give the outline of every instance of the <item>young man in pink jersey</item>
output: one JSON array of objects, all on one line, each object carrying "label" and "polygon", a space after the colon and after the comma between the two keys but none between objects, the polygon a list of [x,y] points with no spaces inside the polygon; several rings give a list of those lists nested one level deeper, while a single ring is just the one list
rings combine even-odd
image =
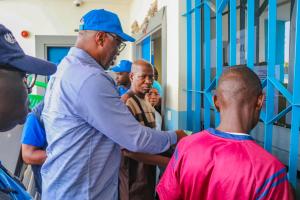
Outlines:
[{"label": "young man in pink jersey", "polygon": [[259,115],[264,101],[264,96],[262,92],[262,85],[257,75],[250,69],[244,66],[235,66],[225,70],[219,80],[215,95],[213,98],[216,109],[220,112],[221,121],[219,126],[215,129],[209,129],[193,135],[184,139],[179,143],[175,152],[157,188],[157,191],[161,200],[189,199],[190,200],[250,200],[254,199],[267,200],[288,200],[293,199],[292,190],[287,179],[287,174],[285,166],[277,159],[257,144],[249,133],[256,125],[259,119]]}]

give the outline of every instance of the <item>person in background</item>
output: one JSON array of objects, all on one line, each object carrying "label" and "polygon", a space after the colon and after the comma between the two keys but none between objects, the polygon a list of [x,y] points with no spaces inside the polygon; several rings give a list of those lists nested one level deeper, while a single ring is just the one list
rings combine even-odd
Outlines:
[{"label": "person in background", "polygon": [[158,79],[159,75],[157,70],[154,66],[154,80],[153,85],[152,87],[157,89],[159,96],[160,96],[159,101],[155,106],[155,109],[161,114],[162,114],[161,111],[161,101],[162,101],[161,97],[163,97],[163,93],[160,83],[159,84]]},{"label": "person in background", "polygon": [[[162,118],[160,113],[156,110],[156,106],[160,103],[160,96],[158,90],[155,88],[151,88],[147,94],[146,92],[145,99],[145,100],[149,102],[154,109],[155,115],[156,130],[161,130],[162,128]],[[157,171],[156,184],[157,184],[159,179],[161,178],[166,166],[157,166]],[[159,155],[170,158],[167,160],[169,161],[174,151],[174,149],[170,148],[169,150]],[[156,193],[155,199],[158,199],[158,197]]]},{"label": "person in background", "polygon": [[[153,200],[155,195],[156,171],[156,165],[166,166],[170,158],[159,155],[153,155],[138,153],[134,153],[129,151],[123,150],[123,155],[120,170],[120,184],[119,182],[120,196],[120,200],[138,200],[142,199],[147,200]],[[141,124],[150,128],[155,129],[156,125],[155,120],[155,110],[150,103],[145,100],[145,96],[151,89],[153,81],[153,68],[151,64],[143,60],[138,60],[133,63],[130,75],[131,85],[130,89],[133,95],[125,102],[135,119]]]},{"label": "person in background", "polygon": [[[28,93],[34,85],[34,81],[30,82],[27,82],[26,77],[27,77],[26,73],[44,75],[50,75],[56,72],[56,66],[52,63],[26,55],[17,42],[10,30],[1,24],[0,25],[0,114],[0,132],[9,131],[19,124],[24,124],[29,109],[28,106]],[[0,162],[0,200],[27,200],[32,199],[20,181],[12,175],[10,173]]]},{"label": "person in background", "polygon": [[125,41],[134,42],[133,38],[123,32],[119,18],[115,13],[102,9],[96,9],[89,12],[82,17],[78,35],[75,47],[71,48],[68,54],[60,63],[57,71],[50,79],[46,92],[42,117],[45,128],[48,143],[46,160],[41,169],[42,179],[42,195],[43,200],[85,199],[118,200],[118,179],[121,156],[120,146],[134,152],[143,152],[153,154],[163,152],[186,135],[183,131],[169,131],[161,132],[142,125],[136,121],[126,106],[120,99],[115,82],[106,71],[110,67],[113,60],[126,46]]},{"label": "person in background", "polygon": [[116,76],[116,78],[115,79],[118,86],[118,91],[120,96],[121,96],[126,93],[129,89],[131,84],[130,83],[129,74],[131,70],[131,68],[132,62],[131,62],[128,60],[121,60],[119,64],[118,65],[111,68],[111,71],[115,72]]},{"label": "person in background", "polygon": [[[145,100],[149,102],[153,108],[156,108],[155,107],[160,101],[160,96],[158,90],[155,88],[151,88],[147,94],[146,92],[145,99]],[[162,118],[159,112],[155,109],[154,109],[155,115],[156,130],[161,130],[162,126]]]},{"label": "person in background", "polygon": [[285,166],[275,157],[258,145],[255,141],[249,134],[258,122],[261,109],[264,101],[264,97],[260,80],[256,74],[249,68],[245,66],[232,66],[224,71],[219,80],[213,100],[215,107],[220,113],[221,120],[219,126],[215,129],[211,128],[190,136],[183,140],[178,144],[174,154],[157,188],[157,191],[161,200],[197,199],[208,200],[222,199],[226,200],[230,199],[251,200],[261,199],[262,200],[289,200],[293,199],[292,191],[287,178],[287,171]]},{"label": "person in background", "polygon": [[162,89],[160,83],[159,84],[158,79],[159,75],[157,70],[154,66],[154,76],[153,87],[157,89],[159,93],[160,96],[162,96]]},{"label": "person in background", "polygon": [[23,161],[27,164],[31,165],[31,168],[33,172],[34,176],[36,190],[39,196],[42,194],[42,180],[40,171],[41,167],[45,160],[47,156],[45,150],[47,146],[46,135],[41,117],[41,114],[44,106],[44,102],[42,100],[37,106],[33,108],[31,113],[28,114],[23,130],[22,135],[22,146],[21,150]]}]

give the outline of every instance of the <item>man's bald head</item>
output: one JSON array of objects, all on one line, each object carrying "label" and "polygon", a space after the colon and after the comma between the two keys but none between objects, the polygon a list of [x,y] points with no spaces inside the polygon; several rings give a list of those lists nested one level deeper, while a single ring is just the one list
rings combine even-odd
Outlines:
[{"label": "man's bald head", "polygon": [[218,82],[218,87],[217,85],[216,93],[226,105],[233,103],[236,104],[247,103],[252,98],[256,98],[262,94],[262,86],[260,80],[256,74],[249,68],[245,66],[239,65],[241,66],[235,66],[225,69],[220,78]]},{"label": "man's bald head", "polygon": [[138,95],[143,98],[146,93],[148,93],[148,92],[152,86],[154,78],[154,74],[153,67],[150,63],[144,60],[138,60],[134,62],[133,63],[131,69],[130,77],[131,83],[131,90],[137,95]]},{"label": "man's bald head", "polygon": [[250,131],[257,123],[259,119],[259,115],[264,101],[264,96],[262,93],[262,86],[260,81],[258,77],[252,70],[245,66],[233,66],[226,69],[222,74],[218,82],[218,85],[216,91],[216,95],[214,95],[214,103],[216,108],[220,113],[221,118],[221,122],[218,128],[226,132],[233,132],[246,133]]},{"label": "man's bald head", "polygon": [[152,64],[144,60],[140,59],[135,61],[134,61],[131,68],[131,72],[134,73],[138,71],[142,68],[144,67],[147,68],[152,69],[153,73],[154,73]]},{"label": "man's bald head", "polygon": [[8,130],[14,127],[18,124],[24,124],[28,111],[27,88],[25,87],[23,75],[20,71],[12,69],[8,70],[1,67],[0,70],[0,132]]}]

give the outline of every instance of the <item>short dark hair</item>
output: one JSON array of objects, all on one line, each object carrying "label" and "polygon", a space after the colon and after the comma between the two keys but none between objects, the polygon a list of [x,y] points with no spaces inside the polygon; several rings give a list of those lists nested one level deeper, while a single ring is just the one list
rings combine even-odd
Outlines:
[{"label": "short dark hair", "polygon": [[262,86],[261,82],[259,78],[254,71],[245,65],[235,65],[237,66],[226,67],[223,72],[218,81],[218,84],[216,90],[216,95],[221,97],[222,101],[228,105],[233,103],[237,105],[241,103],[251,102],[249,100],[253,98],[256,98],[262,94]]},{"label": "short dark hair", "polygon": [[220,75],[219,83],[220,85],[223,80],[224,79],[230,75],[234,75],[239,77],[241,83],[244,83],[249,89],[257,94],[261,94],[262,92],[262,85],[260,80],[256,73],[246,65],[234,65],[236,66],[226,67],[224,70],[221,76]]}]

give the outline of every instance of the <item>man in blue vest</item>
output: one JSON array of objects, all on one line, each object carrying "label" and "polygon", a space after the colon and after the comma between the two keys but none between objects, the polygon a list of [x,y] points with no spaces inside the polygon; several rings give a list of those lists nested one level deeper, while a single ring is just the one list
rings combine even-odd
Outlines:
[{"label": "man in blue vest", "polygon": [[[26,80],[26,73],[32,74],[49,75],[53,74],[56,70],[56,66],[54,64],[26,55],[25,54],[10,31],[0,23],[0,114],[0,132],[8,131],[17,125],[25,122],[28,111],[28,97],[27,99],[28,92],[34,86],[34,81],[29,84]],[[22,200],[32,199],[25,189],[23,185],[4,168],[0,162],[0,199],[3,200],[13,199]]]}]

